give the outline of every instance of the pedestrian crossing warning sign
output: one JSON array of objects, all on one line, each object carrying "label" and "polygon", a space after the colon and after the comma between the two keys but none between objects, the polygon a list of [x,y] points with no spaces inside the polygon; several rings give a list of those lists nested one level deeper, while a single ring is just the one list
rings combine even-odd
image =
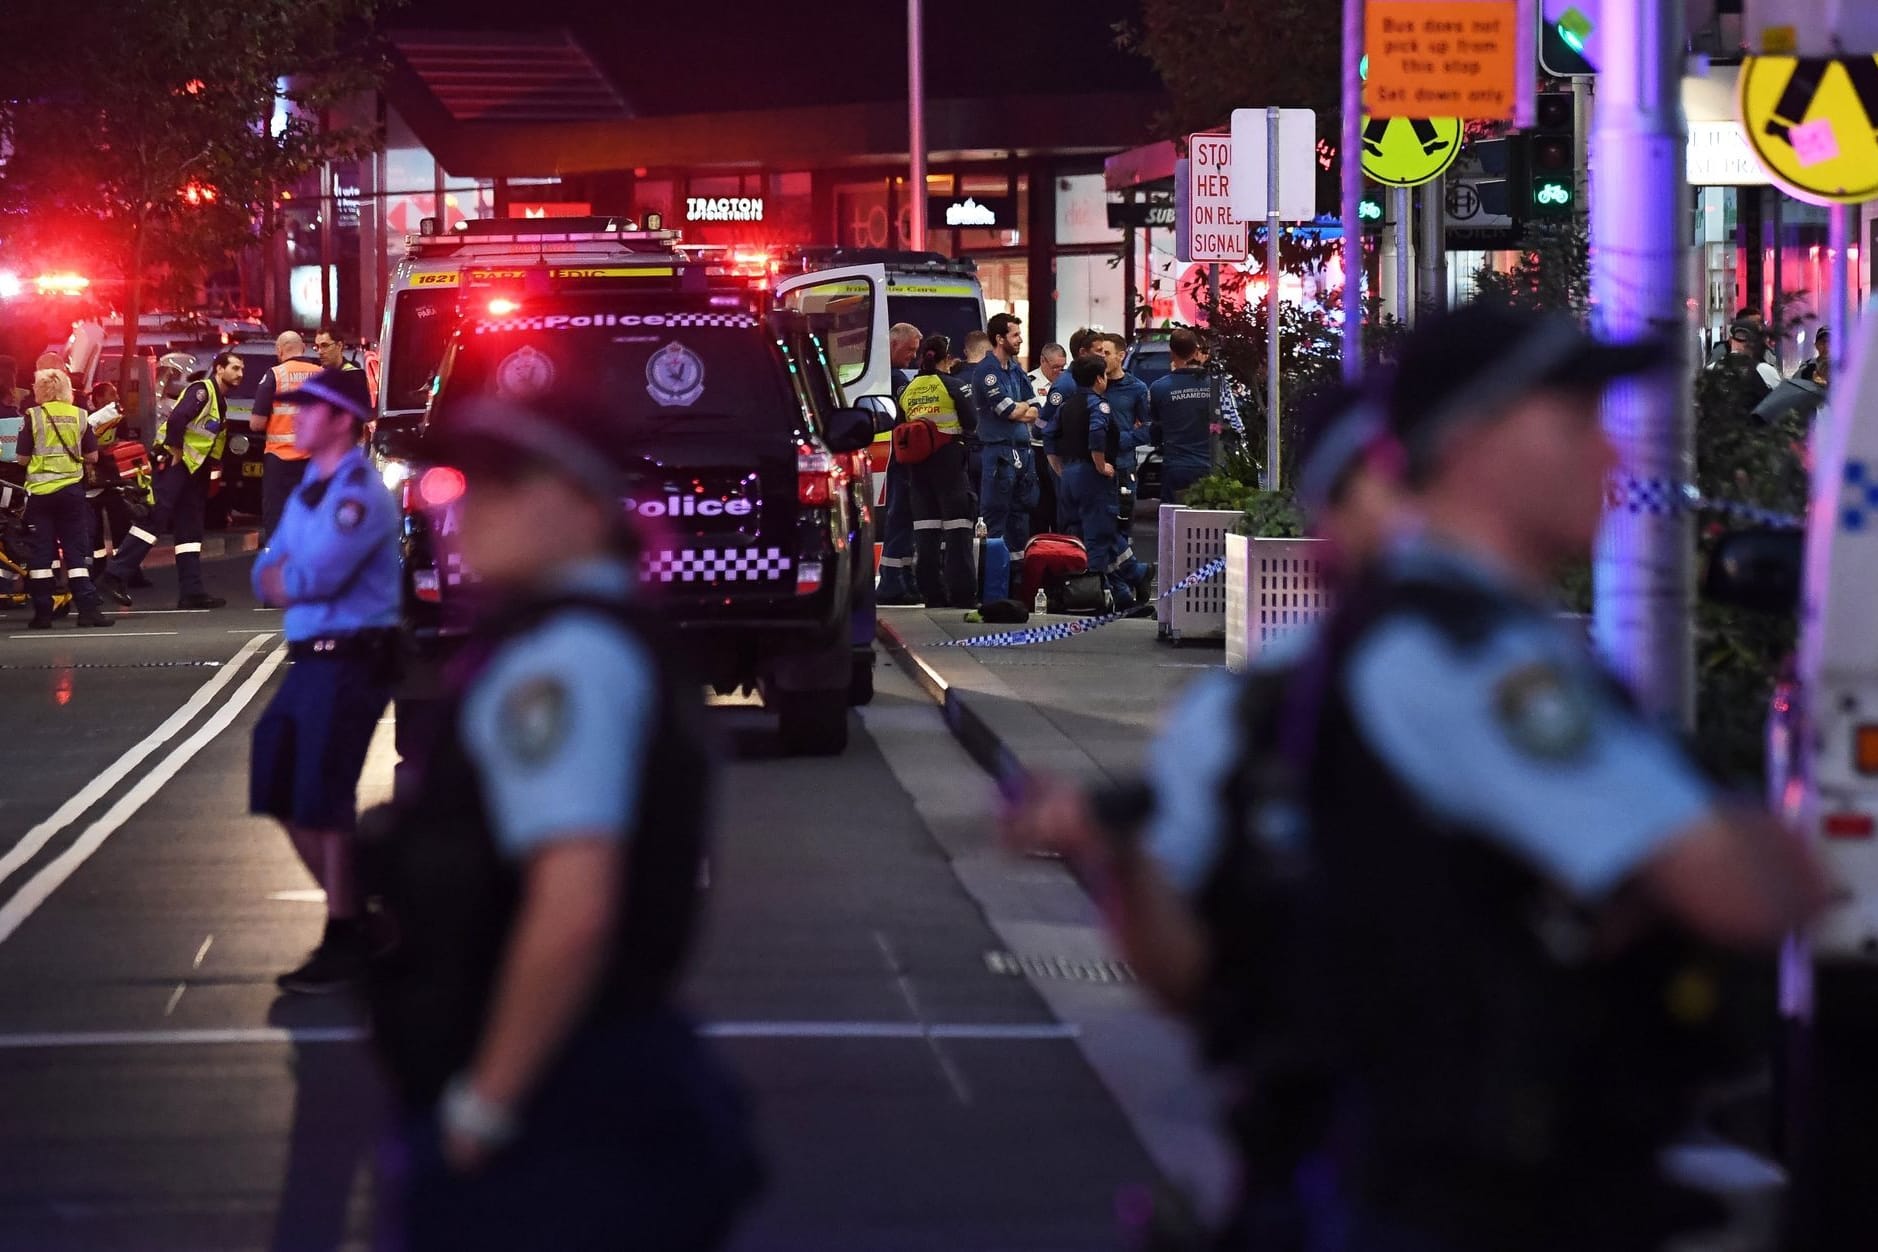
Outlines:
[{"label": "pedestrian crossing warning sign", "polygon": [[1751,57],[1745,60],[1739,78],[1740,109],[1750,146],[1773,180],[1797,198],[1816,203],[1860,203],[1878,198],[1878,57],[1869,55],[1839,58]]},{"label": "pedestrian crossing warning sign", "polygon": [[1363,134],[1363,171],[1373,182],[1396,187],[1414,187],[1427,182],[1443,173],[1454,161],[1460,150],[1462,123],[1458,117],[1422,118],[1365,117]]}]

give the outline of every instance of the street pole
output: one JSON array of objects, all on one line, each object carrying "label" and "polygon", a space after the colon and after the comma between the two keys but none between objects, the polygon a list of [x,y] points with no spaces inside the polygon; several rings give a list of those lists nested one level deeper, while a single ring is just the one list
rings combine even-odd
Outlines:
[{"label": "street pole", "polygon": [[1280,411],[1281,382],[1280,349],[1280,169],[1280,108],[1267,107],[1267,252],[1266,259],[1268,332],[1267,356],[1266,454],[1261,486],[1268,491],[1278,491],[1281,481]]},{"label": "street pole", "polygon": [[1344,277],[1342,373],[1346,382],[1356,383],[1363,371],[1361,290],[1364,273],[1364,256],[1360,217],[1362,190],[1362,53],[1364,38],[1364,0],[1343,0],[1340,126],[1340,179]]},{"label": "street pole", "polygon": [[1850,358],[1852,327],[1857,315],[1853,307],[1854,287],[1850,258],[1854,232],[1854,215],[1859,212],[1858,207],[1835,203],[1829,210],[1829,249],[1832,255],[1829,277],[1829,306],[1827,322],[1830,332],[1829,376],[1835,379],[1845,376],[1840,364]]},{"label": "street pole", "polygon": [[[1618,499],[1629,502],[1690,480],[1693,455],[1683,324],[1682,267],[1688,196],[1684,175],[1686,125],[1680,97],[1684,40],[1682,0],[1641,0],[1603,6],[1605,62],[1601,67],[1592,151],[1599,165],[1592,215],[1592,314],[1598,335],[1616,341],[1664,338],[1670,367],[1613,385],[1604,396],[1603,425],[1618,454]],[[1596,551],[1594,572],[1595,638],[1606,659],[1652,716],[1678,729],[1693,729],[1692,522],[1687,512],[1620,505],[1608,511]]]},{"label": "street pole", "polygon": [[1407,188],[1395,188],[1392,192],[1393,233],[1396,253],[1396,316],[1402,322],[1411,324],[1414,319],[1413,279],[1415,264],[1411,222],[1411,191]]},{"label": "street pole", "polygon": [[914,250],[924,250],[926,246],[928,206],[926,164],[927,145],[925,119],[922,0],[907,0],[910,177],[909,182],[910,234],[909,247]]},{"label": "street pole", "polygon": [[1447,288],[1445,234],[1445,176],[1438,176],[1416,189],[1416,293],[1419,313],[1439,313],[1445,310],[1447,302]]}]

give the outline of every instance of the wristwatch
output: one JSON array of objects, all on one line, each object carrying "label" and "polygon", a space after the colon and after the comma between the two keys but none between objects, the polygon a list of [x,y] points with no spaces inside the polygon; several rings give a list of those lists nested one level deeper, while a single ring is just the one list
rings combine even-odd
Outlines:
[{"label": "wristwatch", "polygon": [[490,1149],[503,1147],[514,1139],[517,1129],[515,1116],[508,1108],[486,1100],[474,1091],[466,1075],[460,1074],[446,1086],[440,1106],[441,1123],[446,1131],[466,1137]]}]

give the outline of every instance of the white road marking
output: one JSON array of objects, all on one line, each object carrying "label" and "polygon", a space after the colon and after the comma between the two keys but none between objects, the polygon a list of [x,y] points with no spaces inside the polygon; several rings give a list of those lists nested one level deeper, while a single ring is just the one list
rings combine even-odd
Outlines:
[{"label": "white road marking", "polygon": [[276,901],[313,904],[324,904],[326,900],[325,892],[319,888],[309,890],[288,890],[269,893],[268,899]]},{"label": "white road marking", "polygon": [[121,608],[115,611],[126,617],[139,617],[157,615],[206,614],[214,610],[204,609],[177,609],[169,610],[147,609],[138,609],[133,607],[125,609]]},{"label": "white road marking", "polygon": [[[926,1015],[897,952],[883,932],[875,930],[874,937],[889,971],[893,976],[909,1011],[923,1024]],[[969,1106],[974,1102],[971,1088],[936,1036],[928,1033],[923,1037],[935,1063],[961,1105]]]},{"label": "white road marking", "polygon": [[136,637],[175,636],[179,631],[79,631],[74,629],[70,631],[43,631],[24,634],[14,634],[7,637],[13,640],[37,640],[42,641],[57,640],[69,642],[75,639],[103,639]]},{"label": "white road marking", "polygon": [[233,680],[251,655],[265,643],[266,635],[249,640],[175,712],[144,739],[125,752],[50,815],[32,828],[0,858],[0,883],[25,864],[65,827],[71,824],[120,783],[153,752],[185,728],[220,691]]},{"label": "white road marking", "polygon": [[[973,1041],[1044,1042],[1072,1040],[1079,1036],[1076,1026],[1058,1023],[1026,1024],[937,1024],[926,1026],[918,1023],[841,1021],[730,1021],[700,1024],[699,1033],[708,1038],[794,1040],[849,1039],[920,1041],[932,1038]],[[290,1028],[249,1028],[0,1033],[0,1051],[89,1047],[308,1044],[356,1043],[370,1037],[363,1027]]]},{"label": "white road marking", "polygon": [[272,633],[274,628],[231,628],[224,633],[239,634],[243,634]]},{"label": "white road marking", "polygon": [[213,942],[213,934],[208,934],[205,938],[192,962],[192,970],[199,970]]},{"label": "white road marking", "polygon": [[259,664],[239,689],[195,732],[85,830],[72,846],[30,878],[0,910],[0,942],[4,942],[118,829],[146,804],[204,747],[217,738],[247,706],[286,658],[285,648],[275,648]]},{"label": "white road marking", "polygon": [[178,983],[175,988],[166,1005],[163,1014],[166,1018],[171,1016],[186,990],[186,983]]}]

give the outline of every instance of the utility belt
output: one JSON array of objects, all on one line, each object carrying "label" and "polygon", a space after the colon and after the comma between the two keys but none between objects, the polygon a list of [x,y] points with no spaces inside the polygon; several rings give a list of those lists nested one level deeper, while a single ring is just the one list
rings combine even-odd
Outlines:
[{"label": "utility belt", "polygon": [[401,645],[400,634],[396,628],[375,628],[354,632],[323,636],[290,642],[288,651],[291,660],[323,659],[381,661],[399,654]]}]

